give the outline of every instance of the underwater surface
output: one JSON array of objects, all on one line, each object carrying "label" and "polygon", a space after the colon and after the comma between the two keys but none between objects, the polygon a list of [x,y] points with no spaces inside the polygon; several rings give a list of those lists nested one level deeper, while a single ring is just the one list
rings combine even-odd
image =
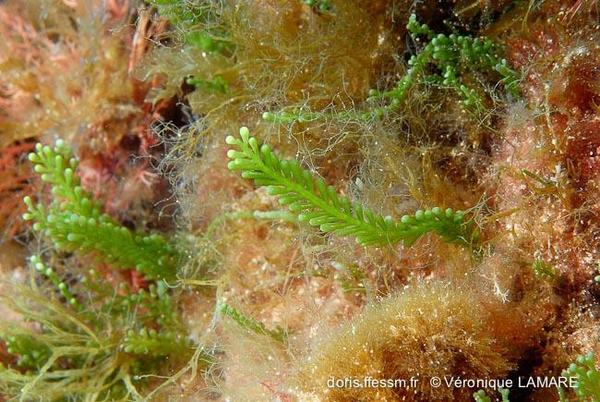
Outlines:
[{"label": "underwater surface", "polygon": [[600,401],[600,2],[593,0],[3,0],[0,11],[0,401],[563,401]]}]

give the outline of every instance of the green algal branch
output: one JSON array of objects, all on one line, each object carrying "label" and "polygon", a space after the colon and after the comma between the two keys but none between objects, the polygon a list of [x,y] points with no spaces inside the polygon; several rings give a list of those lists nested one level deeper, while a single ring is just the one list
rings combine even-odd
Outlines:
[{"label": "green algal branch", "polygon": [[[328,117],[344,120],[368,120],[380,118],[387,113],[395,110],[406,101],[411,88],[420,83],[426,83],[453,90],[459,97],[461,105],[468,110],[478,113],[485,109],[485,96],[486,88],[473,84],[478,80],[473,77],[481,77],[494,83],[501,83],[507,93],[516,98],[520,96],[519,85],[519,74],[509,67],[506,60],[501,57],[502,51],[500,46],[488,38],[475,38],[463,35],[435,33],[425,24],[419,23],[413,13],[407,25],[407,31],[417,45],[426,39],[426,44],[418,49],[416,53],[409,59],[407,72],[396,82],[393,88],[385,91],[371,90],[368,97],[369,107],[361,111],[353,110],[331,111],[313,111],[305,107],[288,107],[275,112],[263,112],[263,119],[268,122],[282,124],[294,122],[306,123]],[[384,104],[374,105],[373,101],[379,101]]]},{"label": "green algal branch", "polygon": [[[392,90],[383,92],[372,90],[370,94],[371,99],[381,98],[390,100],[392,107],[397,106],[405,100],[408,90],[419,81],[430,81],[455,90],[460,97],[463,105],[468,108],[479,110],[483,107],[483,100],[476,90],[461,81],[460,77],[468,72],[496,72],[508,93],[515,97],[519,97],[518,76],[516,72],[508,67],[506,60],[500,57],[501,49],[489,38],[475,38],[468,36],[452,34],[436,34],[425,24],[420,24],[413,13],[410,18],[406,28],[415,42],[419,42],[421,36],[426,37],[429,41],[417,54],[412,56],[408,62],[409,68],[406,73],[396,84]],[[442,76],[430,72],[430,65],[442,72]]]},{"label": "green algal branch", "polygon": [[48,235],[59,249],[87,254],[93,253],[101,260],[122,269],[134,268],[150,279],[173,279],[176,274],[176,268],[181,256],[173,246],[160,234],[142,234],[134,232],[122,226],[106,214],[102,213],[100,205],[92,199],[90,195],[82,189],[79,178],[75,173],[77,166],[77,160],[73,158],[70,151],[62,141],[58,141],[54,148],[38,144],[35,151],[29,155],[29,159],[34,165],[35,171],[40,174],[43,181],[51,185],[53,200],[50,205],[34,204],[29,196],[24,199],[29,211],[24,214],[24,219],[34,221],[33,229]]},{"label": "green algal branch", "polygon": [[[475,402],[492,402],[492,399],[488,396],[484,390],[479,390],[473,394],[473,399],[474,397]],[[510,402],[509,395],[510,392],[509,389],[503,388],[499,388],[498,391],[501,395],[501,402]]]},{"label": "green algal branch", "polygon": [[67,303],[72,306],[77,310],[81,308],[81,306],[77,300],[75,296],[71,291],[66,283],[58,276],[54,270],[43,263],[40,257],[35,255],[30,258],[30,262],[36,270],[38,272],[42,275],[50,280],[52,284],[56,287]]},{"label": "green algal branch", "polygon": [[176,331],[171,331],[164,329],[159,332],[154,329],[149,329],[143,328],[138,331],[133,330],[129,330],[124,338],[122,347],[125,352],[140,355],[146,355],[156,357],[167,356],[175,354],[184,355],[190,354],[191,346],[189,342]]},{"label": "green algal branch", "polygon": [[8,353],[16,357],[16,365],[21,368],[26,369],[38,369],[44,365],[47,362],[51,355],[51,351],[48,345],[41,341],[31,334],[25,334],[6,335],[2,334],[0,336],[4,342]]},{"label": "green algal branch", "polygon": [[316,11],[323,12],[328,12],[332,10],[332,7],[329,1],[330,0],[303,0],[303,2],[307,5],[311,7],[314,7]]},{"label": "green algal branch", "polygon": [[298,220],[320,228],[323,232],[334,233],[338,235],[355,237],[358,243],[364,246],[381,246],[403,242],[407,247],[424,234],[431,232],[437,233],[447,242],[470,246],[475,234],[471,222],[464,222],[465,212],[449,209],[434,208],[425,211],[419,210],[413,215],[404,215],[399,221],[376,214],[357,203],[353,203],[346,197],[338,195],[334,187],[326,185],[323,179],[314,177],[309,171],[302,169],[296,160],[280,160],[266,144],[260,145],[256,139],[250,136],[248,128],[240,128],[240,138],[228,136],[225,142],[236,147],[228,151],[229,169],[241,171],[242,178],[253,179],[256,185],[266,187],[269,194],[279,197],[279,202],[288,207],[290,211],[298,216]]},{"label": "green algal branch", "polygon": [[267,329],[264,324],[250,317],[246,316],[236,309],[226,303],[222,303],[219,309],[219,312],[235,321],[239,326],[251,332],[261,335],[266,335],[279,342],[284,342],[287,336],[287,334],[285,330],[279,326],[274,330]]},{"label": "green algal branch", "polygon": [[[580,356],[567,369],[563,371],[562,375],[566,377],[575,378],[577,384],[574,388],[575,393],[580,401],[591,401],[596,402],[600,400],[600,372],[596,367],[596,358],[593,352]],[[559,387],[560,402],[565,402],[569,400],[565,396],[565,391]]]},{"label": "green algal branch", "polygon": [[226,93],[228,90],[228,83],[222,76],[218,75],[212,79],[203,79],[192,77],[186,79],[186,83],[194,86],[198,89],[202,90],[208,93]]},{"label": "green algal branch", "polygon": [[77,291],[70,290],[57,272],[43,263],[40,257],[34,256],[30,259],[37,272],[57,287],[63,297],[47,297],[53,293],[52,287],[47,289],[34,286],[21,288],[18,293],[1,295],[3,305],[9,307],[26,321],[35,325],[19,325],[4,323],[0,335],[11,358],[0,364],[0,388],[24,400],[141,400],[140,391],[151,384],[146,378],[169,373],[161,370],[166,360],[174,364],[183,364],[193,353],[193,346],[165,282],[151,283],[147,290],[124,295],[120,294],[126,287],[116,292],[113,285],[91,273],[87,276],[78,274],[72,285]]}]

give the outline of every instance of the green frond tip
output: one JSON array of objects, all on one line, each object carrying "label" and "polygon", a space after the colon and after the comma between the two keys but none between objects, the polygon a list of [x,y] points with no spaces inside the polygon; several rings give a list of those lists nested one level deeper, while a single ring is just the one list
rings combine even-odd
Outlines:
[{"label": "green frond tip", "polygon": [[476,402],[491,402],[491,398],[488,396],[484,390],[479,390],[473,394],[473,397]]},{"label": "green frond tip", "polygon": [[[473,394],[473,397],[476,402],[492,402],[492,399],[488,396],[484,390],[479,390]],[[502,402],[510,402],[509,397],[509,389],[503,388],[499,388],[498,391],[501,394]]]},{"label": "green frond tip", "polygon": [[137,332],[134,330],[129,330],[124,338],[122,346],[123,350],[127,353],[139,355],[146,355],[156,357],[167,356],[175,354],[189,354],[192,349],[187,341],[174,332],[166,330],[162,330],[159,332],[154,329],[149,329],[143,328]]},{"label": "green frond tip", "polygon": [[228,92],[229,84],[222,76],[218,75],[211,79],[203,79],[195,77],[191,77],[185,80],[187,84],[195,86],[196,88],[208,93],[224,93]]},{"label": "green frond tip", "polygon": [[506,388],[499,388],[498,390],[500,393],[502,398],[502,402],[510,402],[509,398],[510,390]]},{"label": "green frond tip", "polygon": [[297,214],[298,220],[320,228],[324,232],[353,237],[363,246],[380,246],[402,242],[408,246],[427,232],[435,232],[448,242],[469,246],[474,237],[471,222],[465,222],[465,212],[449,209],[434,208],[425,211],[419,210],[413,215],[405,215],[398,221],[376,214],[357,203],[353,203],[346,197],[338,195],[334,187],[326,185],[323,179],[313,177],[308,170],[302,169],[296,160],[280,160],[267,144],[260,145],[256,139],[250,135],[248,129],[243,127],[238,138],[229,135],[226,140],[227,144],[234,146],[227,154],[230,159],[228,166],[230,170],[240,171],[243,178],[254,180],[256,185],[266,187],[269,194],[279,197],[280,204],[287,206],[292,213]]},{"label": "green frond tip", "polygon": [[1,337],[4,342],[8,353],[16,357],[16,366],[25,369],[37,369],[41,367],[47,362],[51,355],[51,351],[47,344],[40,341],[33,335],[21,333],[4,336]]},{"label": "green frond tip", "polygon": [[596,401],[600,400],[600,372],[596,367],[596,359],[594,353],[591,352],[587,354],[579,356],[567,369],[562,372],[563,376],[577,379],[576,380],[576,385],[574,388],[576,395],[582,400],[589,400]]},{"label": "green frond tip", "polygon": [[123,226],[101,211],[101,206],[81,187],[79,178],[76,174],[77,161],[62,141],[58,141],[53,148],[37,144],[34,152],[29,155],[29,160],[33,163],[35,172],[39,174],[42,180],[51,186],[52,200],[51,205],[34,204],[30,197],[23,198],[29,210],[23,215],[23,219],[33,221],[33,229],[50,237],[58,249],[86,254],[93,253],[101,260],[123,269],[134,268],[150,279],[171,279],[175,277],[176,269],[180,256],[176,249],[160,234],[142,234],[136,233]]},{"label": "green frond tip", "polygon": [[304,3],[309,6],[320,12],[330,12],[332,9],[332,7],[329,0],[303,0]]},{"label": "green frond tip", "polygon": [[34,255],[30,259],[32,266],[42,275],[50,280],[64,298],[67,304],[78,310],[81,306],[75,296],[71,291],[68,286],[56,273],[53,269],[44,264],[39,256]]},{"label": "green frond tip", "polygon": [[532,266],[533,270],[536,276],[539,278],[550,282],[556,279],[557,274],[555,268],[550,264],[539,258],[534,260]]},{"label": "green frond tip", "polygon": [[156,7],[160,15],[168,20],[175,26],[180,29],[185,29],[189,30],[194,27],[204,24],[212,16],[213,12],[210,2],[200,1],[163,0],[149,0],[148,3]]},{"label": "green frond tip", "polygon": [[222,54],[230,52],[234,49],[234,45],[230,42],[221,38],[217,38],[207,32],[201,31],[194,31],[187,33],[185,37],[186,43],[192,46],[210,54],[215,53]]},{"label": "green frond tip", "polygon": [[230,318],[234,321],[241,327],[251,332],[261,335],[266,335],[279,342],[284,342],[287,336],[287,334],[285,330],[279,326],[274,330],[267,329],[264,324],[250,317],[244,315],[236,309],[226,303],[222,303],[219,310],[220,313]]}]

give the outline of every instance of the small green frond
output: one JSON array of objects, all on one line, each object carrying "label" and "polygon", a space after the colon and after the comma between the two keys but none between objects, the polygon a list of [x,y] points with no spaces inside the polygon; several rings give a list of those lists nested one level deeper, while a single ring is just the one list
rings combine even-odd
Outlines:
[{"label": "small green frond", "polygon": [[254,211],[252,214],[252,218],[260,220],[278,220],[291,223],[298,223],[297,216],[293,214],[286,210],[274,210],[272,211]]},{"label": "small green frond", "polygon": [[176,332],[172,332],[166,329],[159,332],[154,329],[149,329],[143,328],[137,332],[134,330],[129,330],[123,340],[122,348],[127,353],[152,356],[154,357],[167,356],[174,354],[188,354],[192,351],[187,341],[179,336]]},{"label": "small green frond", "polygon": [[408,22],[406,27],[412,38],[415,39],[419,36],[425,36],[428,40],[432,40],[435,36],[435,32],[430,29],[426,24],[421,24],[417,19],[415,14],[411,14]]},{"label": "small green frond", "polygon": [[38,369],[44,365],[48,360],[50,358],[51,352],[50,348],[45,343],[41,342],[33,335],[23,334],[19,333],[13,335],[3,336],[7,352],[17,358],[17,366],[26,369]]},{"label": "small green frond", "polygon": [[365,272],[359,268],[358,264],[351,264],[347,266],[338,262],[333,262],[332,265],[336,270],[336,277],[345,293],[355,293],[366,294],[366,289],[365,282],[366,276]]},{"label": "small green frond", "polygon": [[549,281],[553,281],[556,277],[556,271],[554,267],[550,264],[538,258],[533,262],[532,267],[536,276],[541,279]]},{"label": "small green frond", "polygon": [[192,48],[198,49],[208,55],[230,55],[235,48],[234,44],[227,40],[227,33],[219,23],[220,19],[219,15],[221,8],[214,1],[204,0],[150,0],[149,3],[155,6],[159,14],[170,22],[174,31],[180,34],[180,38],[184,44]]},{"label": "small green frond", "polygon": [[187,33],[185,39],[187,44],[191,46],[199,49],[206,53],[213,54],[213,53],[220,54],[230,52],[234,49],[234,45],[226,40],[215,37],[215,36],[203,31],[194,31]]},{"label": "small green frond", "polygon": [[109,216],[101,212],[101,208],[81,186],[79,179],[75,172],[78,164],[62,141],[58,141],[54,148],[37,144],[36,151],[29,155],[29,159],[34,165],[34,170],[41,175],[42,180],[51,185],[53,200],[49,206],[41,204],[35,205],[29,196],[23,200],[29,209],[22,218],[34,221],[33,229],[48,235],[59,249],[87,254],[93,252],[103,261],[124,269],[134,268],[151,279],[163,278],[170,279],[175,277],[176,265],[180,258],[179,253],[165,238],[158,234],[145,235],[136,233],[120,225]]},{"label": "small green frond", "polygon": [[479,390],[473,394],[473,397],[476,402],[491,402],[491,398],[488,396],[484,390]]},{"label": "small green frond", "polygon": [[[63,211],[99,220],[105,220],[112,221],[108,217],[102,214],[100,205],[92,199],[81,187],[79,178],[75,173],[78,166],[78,162],[72,155],[70,149],[66,146],[62,140],[58,140],[53,148],[37,143],[34,151],[28,155],[29,161],[33,164],[34,170],[41,178],[45,182],[51,185],[52,190],[52,194],[54,198],[53,206]],[[29,211],[33,213],[36,211]]]},{"label": "small green frond", "polygon": [[256,139],[250,135],[246,127],[240,129],[240,138],[229,136],[226,141],[237,148],[228,151],[228,156],[231,160],[228,165],[230,170],[240,170],[243,178],[251,179],[259,186],[266,186],[269,194],[279,197],[280,204],[287,206],[292,213],[297,214],[298,220],[320,228],[324,232],[353,237],[363,246],[382,246],[402,241],[405,245],[409,246],[420,237],[429,232],[435,232],[448,242],[469,246],[473,236],[470,223],[464,221],[464,212],[450,209],[443,210],[437,207],[427,211],[419,210],[413,215],[405,215],[398,221],[376,214],[357,203],[353,203],[346,197],[338,195],[334,187],[326,185],[323,179],[313,177],[309,171],[302,169],[296,160],[280,160],[266,144],[260,145]]},{"label": "small green frond", "polygon": [[212,15],[213,6],[207,1],[171,0],[149,0],[148,3],[156,7],[160,15],[168,20],[179,29],[188,29],[206,22]]},{"label": "small green frond", "polygon": [[155,284],[151,284],[147,290],[140,290],[138,293],[128,296],[130,305],[138,306],[146,311],[137,313],[140,320],[150,320],[154,321],[163,328],[176,329],[182,329],[173,301],[170,295],[167,291],[167,286],[162,280]]},{"label": "small green frond", "polygon": [[227,93],[229,86],[226,80],[221,76],[217,76],[212,79],[202,79],[194,77],[188,78],[186,81],[187,84],[192,85],[198,89],[208,93]]},{"label": "small green frond", "polygon": [[563,376],[574,378],[577,380],[577,384],[574,389],[577,396],[582,400],[600,401],[600,372],[596,367],[596,359],[594,354],[591,352],[587,354],[579,356],[567,369],[563,371]]},{"label": "small green frond", "polygon": [[56,273],[53,269],[46,266],[41,260],[39,256],[34,255],[29,259],[34,268],[42,275],[49,279],[53,284],[59,291],[64,298],[67,303],[72,306],[76,309],[80,309],[81,306],[74,295],[70,290],[67,285]]},{"label": "small green frond", "polygon": [[330,12],[332,9],[332,7],[329,0],[303,0],[304,3],[309,6],[320,12]]},{"label": "small green frond", "polygon": [[[474,400],[477,402],[492,402],[492,399],[488,396],[484,390],[479,390],[473,394]],[[510,390],[505,388],[499,388],[498,391],[501,394],[502,402],[510,402],[509,396]]]},{"label": "small green frond", "polygon": [[264,112],[262,115],[262,119],[267,122],[280,124],[285,123],[299,122],[301,123],[313,121],[317,120],[323,117],[323,113],[309,111],[302,108],[292,108],[290,109],[284,109],[277,112]]},{"label": "small green frond", "polygon": [[279,326],[274,330],[267,329],[264,324],[250,317],[246,316],[231,306],[225,303],[222,303],[220,309],[219,308],[220,313],[230,318],[243,328],[251,332],[261,335],[266,335],[280,342],[284,342],[287,336],[287,334],[285,330]]}]

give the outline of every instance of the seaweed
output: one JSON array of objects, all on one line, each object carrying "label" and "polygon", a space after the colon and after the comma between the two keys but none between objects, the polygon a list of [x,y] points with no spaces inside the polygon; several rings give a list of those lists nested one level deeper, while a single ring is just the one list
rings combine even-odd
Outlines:
[{"label": "seaweed", "polygon": [[[4,0],[0,5],[0,147],[0,224],[4,234],[0,246],[0,391],[6,400],[469,400],[509,400],[508,389],[432,387],[428,380],[434,376],[505,379],[563,374],[578,386],[558,390],[561,400],[597,398],[599,217],[600,113],[598,8],[594,1],[454,1],[268,0],[30,1]],[[371,378],[380,385],[391,379],[412,379],[406,387],[330,387],[329,380]],[[558,396],[555,388],[512,388],[510,400],[552,400]]]}]

